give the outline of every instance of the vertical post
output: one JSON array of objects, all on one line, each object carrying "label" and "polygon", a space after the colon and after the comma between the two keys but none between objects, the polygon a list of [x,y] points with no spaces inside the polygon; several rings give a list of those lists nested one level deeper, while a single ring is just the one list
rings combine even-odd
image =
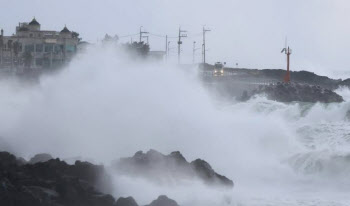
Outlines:
[{"label": "vertical post", "polygon": [[195,57],[196,45],[196,41],[194,41],[193,44],[193,65],[195,62]]},{"label": "vertical post", "polygon": [[202,47],[203,51],[203,63],[205,64],[206,63],[205,52],[206,48],[205,43],[205,29],[203,26],[203,49]]},{"label": "vertical post", "polygon": [[141,44],[142,38],[142,29],[143,25],[142,27],[141,25],[139,34],[140,38],[139,36],[139,41]]},{"label": "vertical post", "polygon": [[167,59],[170,55],[170,41],[168,41],[167,45],[168,43],[167,50]]},{"label": "vertical post", "polygon": [[202,44],[202,56],[201,54],[202,58],[202,63],[204,63],[204,51],[203,47],[204,49],[204,44]]},{"label": "vertical post", "polygon": [[0,56],[0,67],[3,63],[3,46],[4,42],[3,37],[3,35],[4,37],[3,32],[4,34],[3,29],[1,29],[0,42],[0,53],[1,51]]},{"label": "vertical post", "polygon": [[187,35],[185,34],[181,34],[186,32],[187,31],[181,30],[181,26],[179,29],[178,44],[178,64],[180,64],[181,57],[180,59],[181,52],[181,46],[182,42],[181,39],[183,37],[187,37]]},{"label": "vertical post", "polygon": [[181,46],[180,48],[181,42],[181,28],[179,28],[178,44],[178,64],[180,64],[180,52]]},{"label": "vertical post", "polygon": [[202,47],[203,51],[202,50],[203,58],[203,62],[205,65],[206,61],[206,41],[205,36],[206,32],[210,31],[212,30],[205,29],[204,25],[203,27],[203,43]]},{"label": "vertical post", "polygon": [[287,71],[285,76],[284,77],[284,82],[288,83],[289,81],[290,83],[290,57],[291,53],[292,53],[290,48],[288,47],[287,47],[283,49],[282,52],[282,53],[284,52],[287,56]]},{"label": "vertical post", "polygon": [[166,34],[166,40],[165,44],[166,43],[165,47],[166,61],[168,58],[168,37]]},{"label": "vertical post", "polygon": [[290,49],[288,46],[287,53],[287,73],[286,82],[290,82]]}]

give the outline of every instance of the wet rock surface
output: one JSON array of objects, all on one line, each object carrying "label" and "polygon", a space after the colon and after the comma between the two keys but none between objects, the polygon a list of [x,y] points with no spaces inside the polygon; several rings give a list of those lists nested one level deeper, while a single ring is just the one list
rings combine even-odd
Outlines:
[{"label": "wet rock surface", "polygon": [[159,196],[156,200],[153,201],[148,205],[145,206],[179,206],[176,201],[173,200],[164,195]]},{"label": "wet rock surface", "polygon": [[339,86],[343,86],[350,87],[350,78],[343,80],[339,85]]},{"label": "wet rock surface", "polygon": [[31,158],[29,161],[30,164],[35,164],[41,162],[45,162],[50,160],[54,158],[49,154],[45,153],[41,153],[43,154],[38,154]]},{"label": "wet rock surface", "polygon": [[[330,103],[336,102],[338,103],[344,101],[342,97],[336,93],[328,89],[325,89],[319,86],[311,85],[307,84],[289,83],[276,83],[278,84],[273,84],[261,86],[257,89],[252,91],[248,96],[251,97],[258,94],[262,94],[266,95],[268,99],[283,102],[291,102],[295,101],[317,103],[315,102]],[[242,95],[242,100],[246,100],[248,95],[244,94],[246,95]]]},{"label": "wet rock surface", "polygon": [[105,176],[103,166],[98,166],[85,162],[77,162],[73,165],[69,165],[58,159],[52,159],[48,161],[34,164],[24,164],[13,155],[7,152],[0,152],[0,205],[13,206],[87,206],[110,206],[115,205],[115,199],[110,195],[106,195],[98,191],[98,186],[101,176]]},{"label": "wet rock surface", "polygon": [[134,199],[133,197],[129,197],[123,198],[125,197],[121,197],[117,200],[116,205],[117,206],[138,206],[138,205]]},{"label": "wet rock surface", "polygon": [[192,161],[191,163],[186,160],[180,152],[173,152],[168,155],[164,155],[157,151],[151,150],[145,153],[141,151],[137,152],[133,157],[123,158],[114,162],[113,166],[119,173],[130,176],[135,176],[144,177],[159,183],[168,182],[178,182],[186,180],[200,179],[202,182],[211,186],[215,186],[231,188],[233,187],[233,181],[222,175],[216,173],[206,161],[199,159]]},{"label": "wet rock surface", "polygon": [[[102,165],[95,165],[88,162],[76,161],[75,164],[71,165],[57,158],[42,162],[33,163],[33,161],[27,161],[23,158],[19,158],[7,152],[0,152],[0,205],[9,206],[139,206],[133,197],[121,197],[116,201],[114,197],[106,193],[111,189],[107,186],[112,182]],[[132,157],[128,158],[123,158],[118,162],[118,166],[125,167],[125,172],[132,172],[135,174],[150,174],[154,172],[161,173],[165,175],[173,175],[173,178],[183,177],[200,179],[207,184],[228,187],[233,187],[233,182],[227,178],[216,173],[206,161],[198,159],[190,163],[186,160],[180,152],[173,152],[168,155],[164,155],[154,150],[151,150],[146,153],[138,152]],[[161,195],[156,199],[146,206],[178,206],[178,203],[164,195]],[[40,155],[35,157],[50,157],[45,154],[44,156]]]}]

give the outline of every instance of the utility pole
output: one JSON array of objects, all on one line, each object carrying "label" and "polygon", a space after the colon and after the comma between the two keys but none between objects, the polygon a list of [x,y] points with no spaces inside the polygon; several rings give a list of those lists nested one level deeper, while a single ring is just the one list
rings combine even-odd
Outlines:
[{"label": "utility pole", "polygon": [[203,62],[205,65],[206,61],[206,42],[205,38],[206,32],[212,31],[204,28],[206,27],[203,26],[203,43],[202,48]]},{"label": "utility pole", "polygon": [[196,41],[194,41],[193,44],[193,65],[195,62],[195,57],[196,45]]},{"label": "utility pole", "polygon": [[150,32],[146,32],[142,31],[143,26],[140,27],[140,33],[139,31],[140,39],[139,41],[141,44],[142,38],[144,38],[143,34],[147,34]]},{"label": "utility pole", "polygon": [[3,51],[4,41],[3,39],[4,33],[3,29],[1,29],[0,34],[0,67],[2,66],[3,62]]},{"label": "utility pole", "polygon": [[166,61],[168,58],[168,37],[166,34],[166,39],[165,44],[166,42],[165,47]]},{"label": "utility pole", "polygon": [[193,44],[193,65],[195,62],[195,55],[197,54],[195,54],[198,49],[199,49],[201,48],[196,48],[196,41],[194,41]]},{"label": "utility pole", "polygon": [[170,55],[170,43],[172,42],[168,41],[167,46],[167,59]]},{"label": "utility pole", "polygon": [[289,83],[290,81],[290,55],[292,54],[292,50],[288,47],[290,46],[287,47],[287,46],[280,52],[282,53],[284,52],[287,56],[287,70],[286,74],[284,78],[284,82]]},{"label": "utility pole", "polygon": [[180,64],[181,56],[180,58],[181,52],[181,45],[182,43],[181,38],[187,37],[187,34],[181,34],[184,33],[188,32],[184,30],[183,29],[182,31],[180,26],[179,30],[178,43],[178,64]]}]

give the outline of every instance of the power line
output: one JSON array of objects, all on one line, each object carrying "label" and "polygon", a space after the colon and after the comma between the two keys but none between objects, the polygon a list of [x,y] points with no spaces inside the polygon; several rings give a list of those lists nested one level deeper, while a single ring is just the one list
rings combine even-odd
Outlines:
[{"label": "power line", "polygon": [[117,37],[122,38],[129,37],[139,35],[139,33],[135,33],[137,34],[131,34],[120,36]]},{"label": "power line", "polygon": [[[162,38],[165,38],[167,35],[156,34],[154,33],[149,32],[149,35]],[[201,33],[197,33],[192,35],[187,35],[187,37],[191,38],[200,36],[202,35],[202,31]],[[176,36],[168,36],[168,38],[170,38],[174,39],[178,38],[178,36],[174,37]]]},{"label": "power line", "polygon": [[197,37],[202,35],[202,32],[198,33],[196,33],[192,35],[189,35],[190,39],[192,37]]},{"label": "power line", "polygon": [[[140,35],[140,32],[132,34],[118,35],[119,38],[133,37],[132,36]],[[166,38],[167,35],[157,34],[149,32],[148,31],[148,35],[157,37],[162,38]],[[201,33],[197,33],[192,35],[188,35],[189,38],[197,37],[201,35],[202,35],[202,31]],[[176,39],[179,37],[177,36],[168,36],[168,39]]]},{"label": "power line", "polygon": [[[167,37],[167,35],[163,35],[159,34],[149,33],[149,35],[158,37],[163,38]],[[174,37],[168,36],[168,38],[177,38],[179,37]]]}]

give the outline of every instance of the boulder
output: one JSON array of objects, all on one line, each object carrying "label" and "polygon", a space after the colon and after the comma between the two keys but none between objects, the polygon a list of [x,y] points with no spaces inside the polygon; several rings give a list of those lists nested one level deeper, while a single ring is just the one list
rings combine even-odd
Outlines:
[{"label": "boulder", "polygon": [[41,162],[45,162],[50,160],[54,158],[49,154],[45,153],[40,153],[42,154],[37,154],[29,160],[29,164],[35,164]]},{"label": "boulder", "polygon": [[148,205],[146,206],[179,206],[176,201],[173,200],[164,195],[162,195],[157,198],[157,199],[153,201]]},{"label": "boulder", "polygon": [[[45,162],[40,162],[32,164],[23,164],[23,160],[20,160],[15,156],[7,152],[0,152],[0,205],[9,206],[101,206],[139,206],[132,197],[120,198],[116,202],[112,195],[102,193],[98,186],[102,176],[107,177],[103,165],[96,165],[86,162],[76,161],[74,165],[70,165],[59,159],[51,159]],[[170,199],[165,196],[161,196],[149,205],[176,206],[176,201]],[[162,156],[154,150],[149,153],[150,157],[160,160]],[[184,159],[180,153],[173,153],[171,157],[183,162]],[[139,161],[143,162],[145,156],[138,152]],[[109,179],[107,182],[111,182]]]},{"label": "boulder", "polygon": [[127,198],[120,197],[117,201],[115,205],[116,206],[138,206],[138,205],[134,199],[133,197],[125,197]]},{"label": "boulder", "polygon": [[217,184],[222,185],[228,187],[233,187],[233,181],[224,176],[221,175],[216,173],[212,168],[206,161],[199,159],[196,160],[190,163],[193,169],[199,177],[203,179],[208,184]]},{"label": "boulder", "polygon": [[[303,102],[309,102],[314,103],[318,102],[325,103],[338,103],[344,101],[342,97],[336,93],[328,89],[323,88],[319,86],[307,84],[291,83],[284,83],[278,82],[277,84],[263,85],[259,86],[259,88],[252,91],[248,96],[251,97],[258,94],[264,94],[269,99],[281,102],[292,102],[296,101]],[[247,99],[245,93],[241,99]]]},{"label": "boulder", "polygon": [[77,162],[73,165],[69,165],[59,159],[52,159],[45,162],[40,162],[33,164],[23,164],[12,154],[5,152],[0,152],[0,205],[13,206],[76,206],[80,205],[89,206],[115,206],[115,200],[111,195],[103,194],[98,188],[98,184],[100,177],[106,175],[103,166],[96,165],[86,162]]},{"label": "boulder", "polygon": [[17,159],[15,156],[7,152],[0,152],[0,169],[4,170],[7,169],[11,169],[16,168],[18,164]]},{"label": "boulder", "polygon": [[203,160],[198,159],[190,163],[185,158],[179,151],[173,152],[168,155],[165,155],[155,150],[151,150],[145,153],[141,151],[136,152],[133,157],[122,158],[118,161],[114,161],[112,164],[116,171],[124,175],[143,177],[151,180],[157,183],[165,183],[180,182],[184,180],[189,180],[198,179],[211,186],[221,186],[229,188],[233,188],[233,182],[224,176],[216,173],[209,164]]}]

